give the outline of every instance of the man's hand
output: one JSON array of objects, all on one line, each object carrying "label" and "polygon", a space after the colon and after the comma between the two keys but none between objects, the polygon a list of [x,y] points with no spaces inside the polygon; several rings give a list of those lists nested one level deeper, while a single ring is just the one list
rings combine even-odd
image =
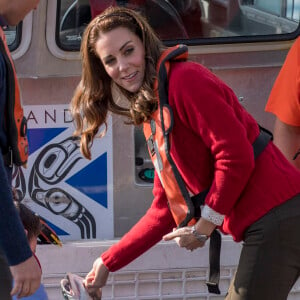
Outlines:
[{"label": "man's hand", "polygon": [[19,298],[28,296],[34,293],[39,287],[41,283],[41,269],[39,265],[34,256],[33,256],[25,261],[17,265],[10,267],[11,272],[14,279],[14,286],[11,292],[11,296],[15,295]]}]

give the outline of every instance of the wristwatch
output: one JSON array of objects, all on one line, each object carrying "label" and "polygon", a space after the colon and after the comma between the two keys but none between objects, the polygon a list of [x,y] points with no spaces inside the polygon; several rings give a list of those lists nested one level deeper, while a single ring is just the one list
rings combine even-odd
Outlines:
[{"label": "wristwatch", "polygon": [[193,225],[192,228],[192,233],[196,238],[198,241],[202,242],[206,242],[209,238],[210,237],[204,234],[199,234],[196,229],[195,225]]}]

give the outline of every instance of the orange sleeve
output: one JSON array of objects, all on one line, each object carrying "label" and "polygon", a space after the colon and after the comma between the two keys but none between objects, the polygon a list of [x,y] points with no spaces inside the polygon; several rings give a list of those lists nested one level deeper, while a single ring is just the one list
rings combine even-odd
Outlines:
[{"label": "orange sleeve", "polygon": [[276,79],[270,94],[265,110],[274,114],[283,122],[290,125],[296,126],[300,126],[300,76],[299,72],[300,54],[300,37],[298,37],[296,41],[291,48],[281,69]]}]

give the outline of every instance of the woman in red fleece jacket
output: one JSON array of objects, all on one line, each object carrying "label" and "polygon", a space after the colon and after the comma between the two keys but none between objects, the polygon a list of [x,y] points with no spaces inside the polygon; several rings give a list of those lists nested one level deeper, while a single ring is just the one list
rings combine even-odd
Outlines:
[{"label": "woman in red fleece jacket", "polygon": [[[128,264],[162,239],[168,240],[175,238],[180,246],[192,250],[204,245],[205,236],[209,237],[216,227],[226,234],[231,234],[235,241],[244,241],[238,269],[227,299],[268,299],[277,300],[285,299],[298,276],[300,269],[300,236],[297,230],[300,226],[300,173],[285,158],[271,141],[255,160],[252,145],[259,134],[259,129],[254,119],[239,103],[232,90],[202,65],[192,62],[175,61],[170,64],[168,79],[168,102],[173,112],[174,122],[171,136],[172,140],[171,155],[189,192],[196,195],[210,186],[200,218],[194,226],[187,226],[172,232],[176,224],[169,208],[165,191],[156,171],[153,190],[154,200],[144,217],[117,243],[95,260],[93,267],[84,280],[89,294],[100,298],[101,289],[106,283],[109,272],[115,271]],[[161,55],[166,48],[156,36],[146,21],[136,12],[123,8],[114,7],[106,10],[88,25],[83,37],[81,49],[83,65],[82,77],[73,97],[71,106],[76,128],[75,134],[81,136],[81,151],[86,158],[91,159],[90,148],[100,126],[105,124],[108,112],[125,115],[133,125],[148,124],[158,108],[154,85],[156,74],[156,66]],[[127,106],[120,106],[113,96],[112,89],[115,89],[128,100]]]}]

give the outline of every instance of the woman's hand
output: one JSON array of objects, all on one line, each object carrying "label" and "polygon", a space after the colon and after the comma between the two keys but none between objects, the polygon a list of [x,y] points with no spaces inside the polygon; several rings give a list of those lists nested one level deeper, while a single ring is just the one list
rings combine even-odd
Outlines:
[{"label": "woman's hand", "polygon": [[174,239],[178,245],[179,246],[188,250],[192,251],[197,248],[202,247],[204,246],[205,242],[206,241],[202,241],[202,242],[197,239],[193,233],[193,227],[187,226],[188,227],[184,227],[176,229],[175,229],[170,233],[163,236],[163,240],[167,241],[172,240]]},{"label": "woman's hand", "polygon": [[[200,218],[198,222],[193,226],[188,226],[176,229],[175,228],[172,232],[168,234],[163,237],[163,240],[167,241],[172,240],[174,239],[179,246],[187,249],[191,251],[192,251],[197,248],[202,247],[203,247],[205,243],[205,239],[204,241],[200,241],[199,239],[199,235],[205,235],[209,237],[215,228],[216,226],[215,224],[209,221],[202,218]],[[192,231],[196,230],[196,234]]]},{"label": "woman's hand", "polygon": [[102,292],[101,287],[105,286],[109,273],[109,271],[104,264],[101,257],[94,261],[93,267],[91,271],[89,272],[85,278],[84,283],[85,286],[87,291],[92,298],[94,300],[101,300]]}]

